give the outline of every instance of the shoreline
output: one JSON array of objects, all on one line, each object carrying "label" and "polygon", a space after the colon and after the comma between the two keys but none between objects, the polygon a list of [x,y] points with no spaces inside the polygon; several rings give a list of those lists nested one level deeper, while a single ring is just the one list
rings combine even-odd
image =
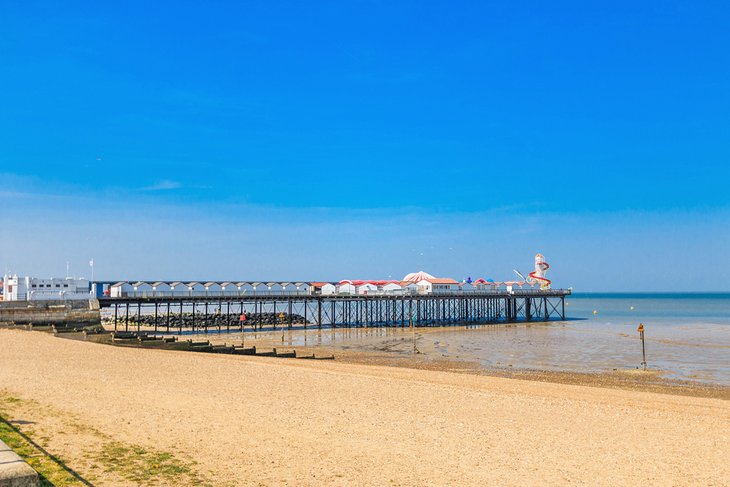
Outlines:
[{"label": "shoreline", "polygon": [[[699,380],[686,380],[663,377],[665,371],[650,368],[645,371],[638,368],[615,368],[611,370],[592,370],[580,371],[514,366],[488,366],[475,359],[441,356],[435,353],[414,353],[402,347],[404,343],[409,346],[410,342],[403,340],[404,330],[340,328],[335,333],[401,337],[401,341],[394,344],[370,344],[339,346],[317,345],[292,345],[290,341],[280,342],[278,331],[247,331],[246,345],[266,350],[277,348],[283,352],[295,350],[301,355],[334,356],[337,361],[343,363],[446,372],[549,383],[635,391],[651,392],[671,395],[730,400],[730,386]],[[215,345],[239,343],[241,332],[219,333],[214,332],[183,335],[169,334],[181,339],[206,340]],[[418,328],[421,340],[425,335],[445,329],[444,328]],[[148,347],[126,344],[125,347],[148,349]],[[448,327],[449,331],[460,331],[461,327]],[[62,339],[79,339],[61,334]],[[105,342],[98,342],[110,346],[120,346]],[[142,331],[153,331],[142,326]]]},{"label": "shoreline", "polygon": [[[367,338],[362,343],[346,342],[338,346],[326,345],[294,345],[291,340],[281,341],[279,332],[246,332],[246,346],[254,345],[263,349],[295,350],[300,354],[333,355],[337,361],[345,363],[461,373],[465,374],[552,383],[649,392],[682,396],[714,398],[730,400],[730,386],[701,380],[687,380],[663,377],[667,371],[649,368],[646,372],[638,368],[622,368],[616,367],[611,370],[559,370],[536,367],[514,366],[489,366],[472,357],[443,356],[423,340],[431,333],[437,333],[445,328],[437,328],[418,328],[419,339],[417,346],[428,351],[415,354],[411,351],[410,331],[406,329],[387,330],[337,329],[336,333],[346,336],[357,335],[368,337],[377,336],[381,342],[368,342]],[[193,335],[184,335],[185,339],[209,340],[213,344],[240,343],[240,333],[221,334],[213,333],[209,334],[201,333]],[[462,331],[461,327],[449,327],[447,331]],[[511,328],[517,325],[503,325]]]},{"label": "shoreline", "polygon": [[304,354],[315,353],[333,354],[337,362],[353,364],[436,371],[549,383],[656,393],[692,397],[711,398],[730,400],[730,387],[718,384],[706,383],[698,381],[686,381],[661,377],[661,371],[650,369],[646,371],[635,369],[628,369],[600,372],[580,372],[514,367],[505,367],[501,368],[484,366],[475,361],[444,358],[427,358],[417,355],[387,355],[375,352],[353,351],[323,347],[295,347]]}]

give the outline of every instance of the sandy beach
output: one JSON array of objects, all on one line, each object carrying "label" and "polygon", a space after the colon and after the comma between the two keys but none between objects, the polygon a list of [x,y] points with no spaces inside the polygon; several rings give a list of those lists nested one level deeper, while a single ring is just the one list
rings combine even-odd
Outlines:
[{"label": "sandy beach", "polygon": [[449,372],[348,363],[228,356],[123,348],[57,338],[38,332],[0,330],[0,407],[3,414],[95,485],[144,485],[119,468],[108,468],[108,451],[126,451],[124,445],[167,453],[186,466],[184,476],[150,477],[149,485],[560,485],[571,483],[598,485],[730,485],[730,402],[725,400],[532,381]]}]

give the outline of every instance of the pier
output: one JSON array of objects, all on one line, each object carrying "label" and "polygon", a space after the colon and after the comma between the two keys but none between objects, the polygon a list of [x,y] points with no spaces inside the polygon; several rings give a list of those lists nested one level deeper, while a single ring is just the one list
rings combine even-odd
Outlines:
[{"label": "pier", "polygon": [[280,327],[373,327],[438,326],[499,323],[540,322],[565,318],[565,298],[571,290],[531,290],[502,290],[462,293],[347,295],[340,294],[324,295],[262,293],[236,296],[228,294],[177,296],[132,295],[119,297],[99,297],[99,304],[113,323],[115,331],[146,328],[172,333],[190,330],[203,332],[213,329],[220,331],[242,331],[246,328],[267,326]]}]

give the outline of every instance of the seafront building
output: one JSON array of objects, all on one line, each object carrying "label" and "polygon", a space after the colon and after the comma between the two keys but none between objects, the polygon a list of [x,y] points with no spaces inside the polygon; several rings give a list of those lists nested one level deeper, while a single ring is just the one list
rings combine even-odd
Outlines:
[{"label": "seafront building", "polygon": [[3,299],[6,301],[28,301],[51,300],[70,300],[89,299],[90,295],[90,281],[84,278],[74,278],[70,277],[62,278],[51,278],[47,279],[30,277],[20,277],[16,275],[6,275],[3,276],[4,290]]}]

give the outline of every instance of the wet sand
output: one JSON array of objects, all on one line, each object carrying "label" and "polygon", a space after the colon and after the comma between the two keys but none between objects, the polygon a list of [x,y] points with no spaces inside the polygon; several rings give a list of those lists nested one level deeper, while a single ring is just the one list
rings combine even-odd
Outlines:
[{"label": "wet sand", "polygon": [[[491,373],[543,371],[556,377],[586,374],[613,376],[630,374],[640,366],[642,359],[642,345],[634,323],[618,323],[592,319],[541,323],[492,324],[438,327],[416,327],[417,346],[424,360],[439,359],[472,363]],[[730,324],[694,322],[671,321],[647,325],[647,362],[657,379],[696,384],[709,389],[713,385],[730,387]],[[310,325],[306,330],[302,325],[274,329],[272,324],[257,331],[247,328],[244,339],[251,345],[288,347],[306,351],[331,350],[342,352],[362,352],[368,354],[383,352],[394,357],[412,354],[412,332],[406,327],[320,328]],[[240,332],[226,333],[226,329],[210,328],[207,334],[197,328],[195,340],[209,340],[214,343],[241,342]],[[192,330],[186,329],[182,338],[191,338]],[[152,332],[151,326],[141,328]]]},{"label": "wet sand", "polygon": [[[98,430],[114,440],[161,449],[196,460],[199,474],[211,485],[562,485],[569,482],[596,485],[723,485],[730,483],[730,437],[730,401],[541,382],[440,371],[321,361],[307,361],[124,348],[58,338],[35,332],[0,330],[0,389],[32,407],[15,406],[13,421],[32,419],[34,430],[44,438],[47,448],[59,454],[83,476],[93,469],[88,430]],[[129,485],[111,473],[96,473],[96,485]],[[72,418],[75,428],[52,428],[63,417]]]},{"label": "wet sand", "polygon": [[484,367],[475,361],[457,360],[442,358],[425,358],[421,355],[411,356],[406,355],[396,356],[388,353],[344,351],[340,349],[321,347],[309,349],[296,348],[303,354],[313,353],[325,355],[330,354],[334,355],[338,362],[346,363],[410,368],[420,370],[428,370],[525,380],[605,388],[631,390],[664,394],[724,399],[730,401],[730,387],[715,384],[663,378],[660,371],[650,369],[646,371],[635,369],[618,370],[607,372],[575,372],[503,367]]},{"label": "wet sand", "polygon": [[[575,363],[561,367],[546,364],[542,359],[522,360],[525,355],[513,356],[504,350],[508,348],[541,348],[537,343],[525,344],[511,342],[515,334],[543,336],[556,332],[564,336],[563,325],[550,323],[546,324],[487,325],[467,327],[460,326],[417,328],[415,333],[407,328],[345,328],[331,329],[246,331],[244,339],[247,347],[255,346],[262,350],[296,350],[299,355],[335,356],[339,362],[452,372],[579,385],[584,385],[703,397],[730,399],[730,386],[709,381],[676,379],[669,371],[651,367],[646,371],[626,366],[619,360],[612,366],[608,359],[598,367],[595,362],[582,365]],[[209,341],[214,344],[241,344],[241,333],[201,333],[179,337],[184,340]],[[454,344],[457,340],[463,343],[476,342],[483,348],[478,349],[470,343],[469,349],[454,353]],[[497,355],[505,361],[483,360],[485,356]],[[413,348],[413,335],[416,339],[416,354]],[[545,350],[542,355],[548,356],[551,351]],[[530,355],[540,355],[534,351]]]}]

